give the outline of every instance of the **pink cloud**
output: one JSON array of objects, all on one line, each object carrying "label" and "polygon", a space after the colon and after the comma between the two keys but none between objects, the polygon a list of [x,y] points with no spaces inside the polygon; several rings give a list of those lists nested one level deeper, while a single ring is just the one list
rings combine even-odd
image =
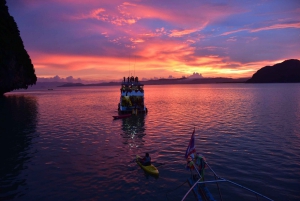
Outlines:
[{"label": "pink cloud", "polygon": [[250,28],[244,28],[231,31],[225,32],[219,35],[221,35],[221,36],[233,34],[239,32],[245,31],[252,32],[257,32],[269,30],[278,29],[294,28],[299,29],[300,27],[300,22],[296,22],[298,23],[289,23],[275,24],[268,26],[257,28],[252,29]]},{"label": "pink cloud", "polygon": [[230,35],[231,34],[244,31],[249,31],[249,29],[241,28],[243,29],[241,29],[230,31],[220,34],[220,36]]},{"label": "pink cloud", "polygon": [[195,32],[200,31],[202,30],[207,23],[206,22],[203,26],[203,27],[196,29],[198,28],[194,29],[178,30],[171,30],[171,34],[168,35],[171,37],[181,37],[185,35],[188,35]]},{"label": "pink cloud", "polygon": [[265,27],[263,27],[255,29],[249,30],[252,32],[256,32],[268,30],[277,29],[295,28],[298,29],[300,28],[300,22],[296,22],[298,23],[290,23],[280,24],[276,24]]},{"label": "pink cloud", "polygon": [[142,39],[135,39],[131,38],[130,40],[134,43],[143,43],[145,41]]},{"label": "pink cloud", "polygon": [[79,19],[94,19],[110,23],[116,25],[120,26],[128,24],[132,24],[136,23],[139,18],[137,17],[135,17],[124,11],[125,9],[126,11],[126,6],[134,6],[134,4],[127,4],[126,3],[118,6],[111,8],[113,9],[104,8],[100,8],[94,9],[90,11],[86,14],[81,14],[77,15],[74,17],[73,18],[78,20]]}]

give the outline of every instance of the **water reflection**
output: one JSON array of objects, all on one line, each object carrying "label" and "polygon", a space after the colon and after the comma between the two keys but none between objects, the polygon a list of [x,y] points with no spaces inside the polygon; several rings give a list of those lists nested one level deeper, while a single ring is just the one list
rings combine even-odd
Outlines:
[{"label": "water reflection", "polygon": [[137,115],[132,115],[132,116],[128,118],[122,119],[122,127],[123,133],[120,135],[122,136],[124,140],[123,143],[127,145],[131,148],[140,147],[138,146],[143,146],[144,142],[142,138],[146,135],[144,134],[145,128],[144,129],[145,120],[145,114],[141,114]]},{"label": "water reflection", "polygon": [[36,128],[38,109],[37,101],[35,97],[30,97],[22,95],[11,95],[0,97],[0,161],[2,165],[0,167],[0,200],[12,199],[21,195],[17,191],[20,186],[26,186],[26,179],[20,176],[22,171],[27,168],[26,163],[32,156],[30,147],[32,144],[32,140],[35,136],[34,135]]}]

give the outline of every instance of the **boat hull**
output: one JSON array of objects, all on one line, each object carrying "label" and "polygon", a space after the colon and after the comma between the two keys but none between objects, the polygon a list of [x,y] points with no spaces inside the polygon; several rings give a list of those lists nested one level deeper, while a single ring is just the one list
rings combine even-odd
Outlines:
[{"label": "boat hull", "polygon": [[131,116],[131,114],[122,114],[124,115],[111,116],[115,119],[120,119],[127,118]]},{"label": "boat hull", "polygon": [[138,77],[133,78],[135,77],[131,76],[133,77],[128,77],[126,82],[126,78],[124,77],[122,84],[121,82],[120,95],[120,100],[118,104],[118,110],[119,114],[126,114],[130,113],[134,114],[143,113],[147,113],[147,109],[144,103],[144,88],[143,90],[144,85],[138,81]]}]

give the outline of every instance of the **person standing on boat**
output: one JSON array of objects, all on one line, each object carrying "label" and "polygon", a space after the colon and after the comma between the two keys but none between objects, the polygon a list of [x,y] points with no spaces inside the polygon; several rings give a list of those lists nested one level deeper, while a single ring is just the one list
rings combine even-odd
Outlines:
[{"label": "person standing on boat", "polygon": [[202,178],[201,181],[204,181],[204,170],[206,167],[205,158],[201,155],[198,153],[197,153],[195,158],[194,160],[196,165],[197,165],[199,173],[200,173]]},{"label": "person standing on boat", "polygon": [[143,166],[150,166],[151,164],[151,158],[149,154],[150,153],[146,153],[144,158],[140,159],[140,163],[141,162]]}]

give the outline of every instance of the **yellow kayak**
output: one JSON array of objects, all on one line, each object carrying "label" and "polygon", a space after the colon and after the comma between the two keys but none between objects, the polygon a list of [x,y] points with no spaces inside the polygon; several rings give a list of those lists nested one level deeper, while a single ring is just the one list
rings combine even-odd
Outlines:
[{"label": "yellow kayak", "polygon": [[159,172],[157,168],[153,165],[152,164],[148,166],[144,166],[140,163],[142,162],[139,162],[139,158],[142,158],[138,155],[136,155],[136,161],[139,166],[145,171],[150,174],[157,176],[159,175]]}]

